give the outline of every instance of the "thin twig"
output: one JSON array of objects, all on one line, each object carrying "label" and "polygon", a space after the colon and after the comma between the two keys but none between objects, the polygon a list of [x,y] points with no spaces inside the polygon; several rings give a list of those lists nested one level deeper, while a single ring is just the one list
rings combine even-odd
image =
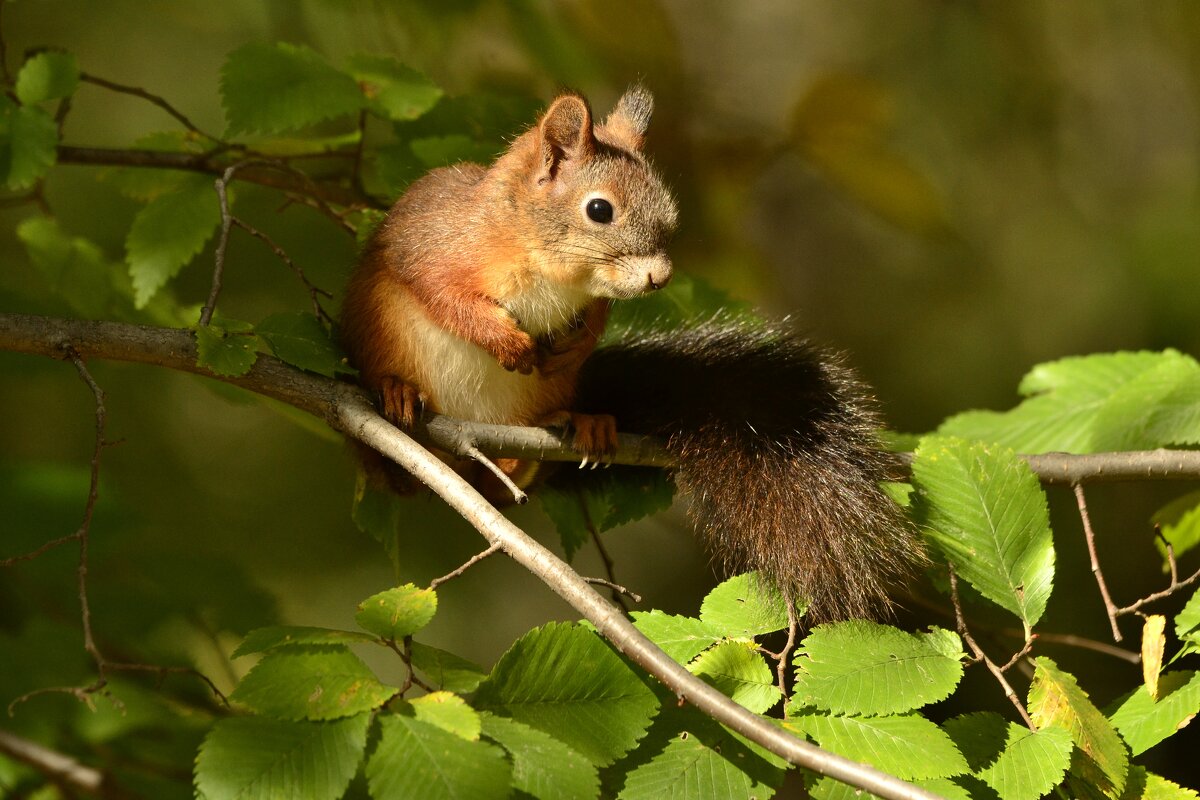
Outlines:
[{"label": "thin twig", "polygon": [[[1004,693],[1030,730],[1036,730],[1034,723],[1011,685],[1005,676],[1004,671],[991,660],[975,641],[966,624],[958,592],[957,577],[952,563],[947,563],[952,603],[954,607],[958,632],[978,662],[982,662],[998,681]],[[1031,640],[1027,640],[1025,648],[1021,650],[1022,655],[1028,653]],[[1007,666],[1011,666],[1017,660],[1013,659]]]},{"label": "thin twig", "polygon": [[440,585],[452,579],[460,576],[477,563],[489,557],[497,552],[501,549],[499,545],[493,544],[483,551],[473,556],[467,561],[459,567],[447,574],[430,582],[429,587],[431,590],[435,589]]},{"label": "thin twig", "polygon": [[794,603],[787,601],[788,629],[787,638],[784,646],[778,654],[766,651],[768,655],[777,661],[776,671],[778,688],[786,704],[788,698],[786,687],[786,677],[789,657],[795,645],[799,626],[799,622]]},{"label": "thin twig", "polygon": [[139,87],[124,85],[86,73],[81,72],[79,77],[82,82],[89,83],[119,93],[135,96],[145,100],[159,107],[175,119],[188,130],[197,135],[218,143],[224,143],[221,138],[206,133],[193,124],[189,119],[162,97]]},{"label": "thin twig", "polygon": [[[607,585],[611,587],[617,586],[615,570],[615,563],[602,541],[600,531],[593,521],[589,510],[582,494],[577,492],[576,497],[587,529],[604,567],[607,578]],[[611,598],[623,611],[628,616],[631,610],[624,598],[625,592],[611,589]],[[635,602],[641,602],[640,597]]]},{"label": "thin twig", "polygon": [[1120,616],[1137,613],[1146,605],[1168,597],[1183,589],[1188,587],[1200,580],[1200,570],[1197,571],[1182,581],[1175,580],[1165,589],[1142,598],[1130,605],[1116,609],[1116,614]]},{"label": "thin twig", "polygon": [[1159,524],[1155,522],[1154,527],[1155,537],[1163,544],[1168,564],[1171,585],[1175,585],[1178,581],[1178,568],[1174,551],[1173,544],[1165,537]]},{"label": "thin twig", "polygon": [[582,576],[584,581],[592,585],[596,585],[605,587],[616,593],[628,597],[636,603],[641,603],[643,598],[638,594],[625,587],[603,578]]},{"label": "thin twig", "polygon": [[329,324],[333,324],[333,319],[325,310],[320,302],[320,296],[331,300],[333,293],[316,286],[308,279],[302,268],[291,259],[287,253],[266,234],[238,217],[232,217],[232,224],[265,243],[298,277],[304,285],[309,295],[315,315]]},{"label": "thin twig", "polygon": [[[1114,657],[1136,665],[1141,661],[1140,654],[1103,642],[1072,634],[1064,634],[1041,632],[1035,635],[1039,642],[1044,643],[1058,644],[1090,650]],[[1018,628],[1006,628],[998,630],[1001,634],[1023,639],[1023,634]]]},{"label": "thin twig", "polygon": [[32,767],[71,796],[78,792],[109,798],[122,798],[131,796],[113,783],[110,777],[98,770],[80,763],[74,758],[4,730],[0,730],[0,752],[20,762]]},{"label": "thin twig", "polygon": [[416,674],[411,662],[411,635],[403,638],[402,645],[393,640],[386,641],[387,646],[398,654],[407,671],[407,675],[405,681],[400,688],[399,695],[403,696],[410,689],[412,685],[416,685],[427,692],[432,692],[436,690],[420,679]]},{"label": "thin twig", "polygon": [[522,505],[528,502],[528,495],[492,460],[485,455],[474,445],[469,445],[464,449],[463,454],[486,468],[512,495],[515,503]]},{"label": "thin twig", "polygon": [[1095,541],[1095,536],[1091,523],[1083,487],[1079,482],[1072,487],[1076,498],[1086,542],[1090,560],[1091,570],[1097,583],[1115,641],[1120,642],[1123,638],[1117,622],[1118,609],[1112,600],[1099,561]]}]

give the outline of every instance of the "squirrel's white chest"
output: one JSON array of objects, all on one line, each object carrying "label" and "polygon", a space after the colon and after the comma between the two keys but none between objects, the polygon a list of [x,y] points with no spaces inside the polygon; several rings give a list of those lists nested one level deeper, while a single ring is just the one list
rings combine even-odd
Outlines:
[{"label": "squirrel's white chest", "polygon": [[494,424],[528,423],[539,396],[539,377],[537,373],[526,375],[503,369],[493,356],[477,346],[462,339],[422,316],[413,321],[423,352],[423,375],[418,377],[418,385],[430,395],[433,410],[455,417]]}]

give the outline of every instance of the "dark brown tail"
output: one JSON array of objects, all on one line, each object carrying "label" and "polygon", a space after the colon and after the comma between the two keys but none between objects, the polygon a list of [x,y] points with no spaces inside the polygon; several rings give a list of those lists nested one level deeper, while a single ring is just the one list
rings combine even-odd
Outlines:
[{"label": "dark brown tail", "polygon": [[662,436],[679,463],[675,482],[691,499],[691,513],[715,560],[728,572],[756,569],[787,596],[808,600],[812,620],[876,616],[890,607],[888,588],[909,576],[924,559],[920,539],[902,511],[879,487],[893,463],[877,442],[878,419],[868,391],[838,357],[798,337],[784,325],[717,320],[670,331],[639,334],[596,352],[585,365],[577,407],[585,412],[614,414],[622,431]]}]

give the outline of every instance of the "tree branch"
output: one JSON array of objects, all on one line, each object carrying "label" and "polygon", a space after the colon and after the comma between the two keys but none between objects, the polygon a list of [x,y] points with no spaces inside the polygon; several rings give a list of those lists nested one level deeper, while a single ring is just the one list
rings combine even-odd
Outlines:
[{"label": "tree branch", "polygon": [[[490,544],[496,545],[558,593],[616,647],[687,702],[715,720],[791,762],[891,800],[937,798],[934,794],[872,768],[837,756],[796,737],[737,704],[678,664],[630,623],[560,559],[509,521],[456,473],[429,452],[381,417],[362,391],[350,385],[300,372],[268,356],[262,356],[245,376],[221,380],[285,402],[320,417],[336,429],[384,454],[426,484],[480,531]],[[188,331],[90,321],[74,321],[0,313],[0,349],[59,358],[71,346],[79,355],[152,364],[218,378],[197,365],[193,335]]]}]

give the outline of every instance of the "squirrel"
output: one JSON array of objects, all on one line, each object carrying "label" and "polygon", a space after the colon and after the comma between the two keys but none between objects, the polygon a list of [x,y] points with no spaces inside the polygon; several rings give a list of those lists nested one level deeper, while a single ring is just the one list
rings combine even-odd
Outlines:
[{"label": "squirrel", "polygon": [[[754,569],[787,599],[808,601],[812,620],[873,616],[890,607],[887,589],[921,563],[921,543],[902,512],[880,487],[891,463],[874,436],[880,424],[867,390],[839,358],[793,334],[784,324],[746,324],[717,318],[664,333],[636,334],[597,350],[612,302],[655,292],[671,280],[672,264],[664,250],[677,225],[677,203],[643,152],[654,103],[649,91],[637,84],[626,91],[608,116],[597,122],[584,96],[565,92],[488,167],[467,163],[433,170],[409,186],[368,241],[347,286],[340,324],[342,342],[366,389],[378,394],[382,415],[401,428],[411,428],[424,410],[495,424],[570,427],[573,448],[594,461],[615,450],[617,429],[661,436],[677,462],[674,479],[691,498],[690,511],[716,560],[729,570]],[[377,454],[363,452],[369,474],[384,475],[396,491],[413,491],[412,480]],[[529,486],[538,475],[537,462],[498,458],[496,464],[517,486]],[[490,499],[504,496],[494,475],[470,463],[453,462]]]}]

